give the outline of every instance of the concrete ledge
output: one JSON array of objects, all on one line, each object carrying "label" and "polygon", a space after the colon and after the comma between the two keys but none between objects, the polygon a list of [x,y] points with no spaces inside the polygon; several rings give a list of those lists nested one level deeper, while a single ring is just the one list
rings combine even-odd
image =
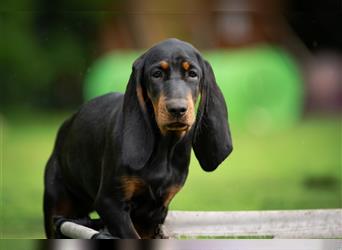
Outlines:
[{"label": "concrete ledge", "polygon": [[[170,211],[166,219],[163,230],[166,235],[176,239],[184,237],[187,238],[195,238],[199,237],[210,238],[268,238],[295,239],[342,239],[342,209],[320,209],[318,210],[261,211],[225,212]],[[112,236],[94,230],[74,223],[66,221],[60,227],[62,234],[72,238],[84,239],[99,238],[113,238]]]},{"label": "concrete ledge", "polygon": [[232,212],[210,212],[170,211],[165,222],[165,231],[173,238],[178,238],[183,236],[189,238],[202,237],[243,237],[280,238],[284,239],[293,238],[311,238],[320,238],[324,239],[331,238],[342,238],[342,209],[321,209],[319,210],[302,210],[268,211],[254,211]]}]

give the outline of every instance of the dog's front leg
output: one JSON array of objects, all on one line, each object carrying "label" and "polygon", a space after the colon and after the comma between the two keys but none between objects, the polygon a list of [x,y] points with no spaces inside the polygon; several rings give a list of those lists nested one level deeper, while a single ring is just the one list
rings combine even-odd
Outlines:
[{"label": "dog's front leg", "polygon": [[139,235],[135,229],[130,217],[128,205],[123,201],[117,200],[112,197],[99,197],[96,203],[95,208],[97,212],[107,227],[110,233],[114,236],[125,239],[140,239]]}]

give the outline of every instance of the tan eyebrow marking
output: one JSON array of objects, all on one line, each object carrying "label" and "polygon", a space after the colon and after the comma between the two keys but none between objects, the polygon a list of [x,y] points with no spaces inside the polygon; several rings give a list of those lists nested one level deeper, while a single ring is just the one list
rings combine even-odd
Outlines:
[{"label": "tan eyebrow marking", "polygon": [[189,62],[185,61],[182,63],[182,65],[183,69],[187,71],[190,67],[190,66]]},{"label": "tan eyebrow marking", "polygon": [[169,67],[169,66],[168,62],[167,62],[163,60],[163,61],[160,62],[160,65],[163,70],[167,70]]}]

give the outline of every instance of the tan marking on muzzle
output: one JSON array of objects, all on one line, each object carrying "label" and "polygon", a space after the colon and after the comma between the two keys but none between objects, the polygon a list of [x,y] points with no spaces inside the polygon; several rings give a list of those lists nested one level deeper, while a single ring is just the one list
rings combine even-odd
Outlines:
[{"label": "tan marking on muzzle", "polygon": [[[155,115],[156,122],[162,134],[164,135],[169,131],[165,126],[168,124],[175,122],[179,122],[188,125],[188,128],[185,130],[172,130],[172,131],[177,133],[178,131],[179,136],[184,136],[186,132],[190,130],[192,126],[195,121],[195,112],[194,101],[190,92],[187,97],[187,103],[188,109],[184,116],[180,118],[177,119],[172,116],[167,110],[166,105],[166,98],[165,96],[162,92],[161,94],[157,100],[153,101],[152,102],[153,107]],[[150,99],[151,99],[149,94],[148,94]]]},{"label": "tan marking on muzzle", "polygon": [[191,125],[189,129],[190,129],[193,124],[195,121],[196,116],[195,111],[195,104],[191,93],[189,93],[187,97],[188,107],[187,113],[186,115],[186,119],[187,123]]},{"label": "tan marking on muzzle", "polygon": [[160,130],[163,135],[167,132],[164,128],[164,124],[165,124],[170,120],[170,116],[167,110],[165,100],[166,102],[166,98],[164,94],[162,92],[161,94],[156,102],[152,102],[154,108],[156,120],[158,126]]}]

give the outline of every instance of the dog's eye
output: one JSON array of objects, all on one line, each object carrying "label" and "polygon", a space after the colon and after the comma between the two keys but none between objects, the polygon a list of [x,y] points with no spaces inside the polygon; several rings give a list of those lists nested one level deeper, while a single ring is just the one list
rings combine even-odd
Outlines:
[{"label": "dog's eye", "polygon": [[197,77],[197,73],[195,71],[191,70],[188,72],[189,77],[194,78],[196,78]]},{"label": "dog's eye", "polygon": [[163,74],[162,71],[158,70],[152,73],[152,77],[157,78],[161,78]]}]

